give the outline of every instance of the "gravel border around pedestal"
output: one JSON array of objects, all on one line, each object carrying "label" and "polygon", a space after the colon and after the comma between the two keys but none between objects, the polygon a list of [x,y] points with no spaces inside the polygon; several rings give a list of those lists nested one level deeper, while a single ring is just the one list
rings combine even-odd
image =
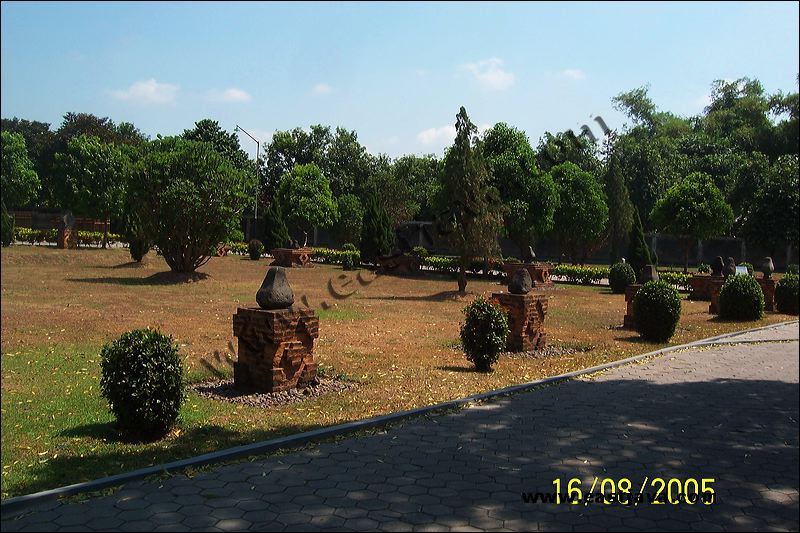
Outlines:
[{"label": "gravel border around pedestal", "polygon": [[193,384],[187,388],[206,398],[262,408],[274,408],[300,402],[332,393],[341,392],[353,388],[355,384],[338,380],[320,379],[318,384],[308,386],[301,389],[290,389],[285,391],[266,393],[255,392],[251,393],[243,392],[235,388],[233,379],[223,379]]}]

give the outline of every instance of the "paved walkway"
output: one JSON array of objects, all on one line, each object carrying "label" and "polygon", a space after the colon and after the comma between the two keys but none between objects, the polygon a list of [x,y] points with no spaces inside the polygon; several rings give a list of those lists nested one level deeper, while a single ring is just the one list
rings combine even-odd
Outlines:
[{"label": "paved walkway", "polygon": [[[596,376],[498,399],[453,413],[414,420],[380,434],[324,444],[315,449],[220,466],[189,479],[180,474],[164,481],[128,483],[112,496],[94,498],[82,503],[51,502],[2,518],[2,530],[158,530],[381,530],[385,531],[568,530],[798,530],[798,327],[796,323],[742,336],[735,340],[773,341],[691,349],[608,371]],[[582,490],[588,493],[593,478],[630,479],[634,493],[646,478],[714,478],[715,504],[639,505],[524,503],[522,493],[553,490],[553,479],[560,479],[564,491],[569,478],[580,477]]]}]

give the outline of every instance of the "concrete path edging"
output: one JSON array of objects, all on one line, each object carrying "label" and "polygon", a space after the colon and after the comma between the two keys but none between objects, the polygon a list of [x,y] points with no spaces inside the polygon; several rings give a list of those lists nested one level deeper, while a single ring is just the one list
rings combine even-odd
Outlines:
[{"label": "concrete path edging", "polygon": [[93,480],[10,498],[0,502],[0,510],[5,512],[14,511],[51,499],[87,492],[91,492],[132,481],[139,480],[152,475],[193,466],[201,466],[243,457],[262,454],[300,446],[304,444],[366,429],[380,427],[397,421],[463,406],[467,404],[561,382],[577,377],[621,366],[649,358],[692,347],[716,344],[735,344],[737,341],[725,340],[744,334],[796,323],[798,319],[724,334],[679,345],[672,346],[592,367],[503,388],[437,404],[324,428],[226,449],[186,459]]}]

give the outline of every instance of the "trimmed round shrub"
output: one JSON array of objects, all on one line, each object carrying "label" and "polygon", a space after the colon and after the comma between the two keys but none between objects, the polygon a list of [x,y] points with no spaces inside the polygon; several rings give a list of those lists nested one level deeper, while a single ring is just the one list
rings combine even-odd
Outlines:
[{"label": "trimmed round shrub", "polygon": [[251,260],[259,260],[264,250],[264,245],[260,240],[256,239],[251,239],[248,244],[248,253]]},{"label": "trimmed round shrub", "polygon": [[752,264],[748,262],[742,262],[737,265],[738,266],[742,266],[746,267],[749,275],[752,276],[754,271],[754,268]]},{"label": "trimmed round shrub", "polygon": [[610,267],[608,276],[609,282],[612,292],[617,294],[624,293],[628,285],[635,283],[636,279],[636,275],[632,267],[627,263],[616,263]]},{"label": "trimmed round shrub", "polygon": [[508,319],[504,311],[498,306],[482,297],[478,297],[462,310],[466,318],[461,327],[460,334],[462,345],[468,360],[473,363],[478,371],[487,372],[498,359],[500,354],[505,348],[509,332]]},{"label": "trimmed round shrub", "polygon": [[798,274],[786,274],[782,279],[778,281],[775,291],[775,299],[777,308],[779,312],[789,314],[798,315]]},{"label": "trimmed round shrub", "polygon": [[762,290],[755,277],[742,275],[736,275],[728,277],[720,291],[719,300],[719,311],[722,318],[741,320],[756,320],[762,318],[765,304]]},{"label": "trimmed round shrub", "polygon": [[410,251],[411,255],[418,257],[421,259],[427,258],[429,256],[429,252],[425,247],[421,246],[416,246]]},{"label": "trimmed round shrub", "polygon": [[354,244],[350,243],[345,243],[342,248],[343,251],[352,252],[357,252],[359,251],[357,247]]},{"label": "trimmed round shrub", "polygon": [[673,286],[662,280],[646,282],[637,292],[633,304],[633,308],[636,324],[636,328],[642,337],[648,340],[659,342],[665,342],[672,337],[679,321],[681,312],[681,300],[677,289]]},{"label": "trimmed round shrub", "polygon": [[342,264],[343,270],[353,270],[356,265],[356,260],[357,252],[347,251],[342,256]]},{"label": "trimmed round shrub", "polygon": [[149,251],[151,247],[149,240],[141,236],[136,236],[138,237],[131,238],[129,244],[129,252],[133,260],[137,262],[141,262],[143,258]]},{"label": "trimmed round shrub", "polygon": [[185,393],[182,363],[176,346],[170,337],[148,328],[124,333],[119,339],[105,345],[101,352],[101,392],[110,405],[110,409],[116,418],[118,429],[130,437],[145,439],[159,438],[168,432],[177,419]]},{"label": "trimmed round shrub", "polygon": [[697,268],[697,272],[701,274],[710,274],[711,270],[711,266],[705,263],[700,263]]}]

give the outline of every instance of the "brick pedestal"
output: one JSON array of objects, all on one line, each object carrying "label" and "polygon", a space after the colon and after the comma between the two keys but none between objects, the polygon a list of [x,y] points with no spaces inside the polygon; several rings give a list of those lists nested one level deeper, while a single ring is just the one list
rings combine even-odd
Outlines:
[{"label": "brick pedestal", "polygon": [[311,261],[312,249],[307,247],[298,249],[286,248],[278,248],[271,250],[271,254],[274,258],[274,260],[270,266],[281,266],[286,268],[293,267],[313,267],[313,263]]},{"label": "brick pedestal", "polygon": [[724,284],[725,280],[724,278],[718,278],[709,283],[710,300],[709,311],[710,314],[719,314],[719,297],[721,289]]},{"label": "brick pedestal", "polygon": [[635,320],[633,304],[634,299],[639,289],[643,286],[640,284],[631,284],[626,287],[625,295],[626,307],[626,313],[623,322],[623,327],[628,328],[635,328]]},{"label": "brick pedestal", "polygon": [[550,276],[550,266],[545,263],[504,263],[503,268],[508,277],[511,278],[516,270],[523,268],[529,271],[533,288],[544,288],[553,287],[553,282]]},{"label": "brick pedestal", "polygon": [[757,280],[762,290],[764,297],[766,311],[776,311],[775,296],[776,281],[773,279],[758,278]]},{"label": "brick pedestal", "polygon": [[233,331],[238,340],[238,360],[234,365],[234,382],[237,389],[245,391],[268,392],[282,391],[297,387],[304,387],[313,381],[316,376],[317,366],[313,357],[313,340],[319,336],[319,319],[311,309],[292,307],[288,309],[274,310],[266,310],[258,308],[238,308],[233,318]]},{"label": "brick pedestal", "polygon": [[689,299],[694,300],[698,300],[711,301],[711,288],[713,283],[717,281],[724,281],[724,277],[720,276],[697,275],[693,275],[689,281],[691,289]]},{"label": "brick pedestal", "polygon": [[507,350],[511,352],[527,351],[546,348],[546,335],[544,323],[548,305],[548,299],[545,295],[494,293],[491,298],[508,314],[510,332],[507,342]]},{"label": "brick pedestal", "polygon": [[409,275],[419,273],[421,261],[418,257],[414,256],[402,255],[398,256],[377,257],[379,265],[377,272],[379,274]]},{"label": "brick pedestal", "polygon": [[73,232],[72,228],[59,228],[57,235],[57,248],[62,249],[75,248],[76,246],[75,238],[78,232]]}]

